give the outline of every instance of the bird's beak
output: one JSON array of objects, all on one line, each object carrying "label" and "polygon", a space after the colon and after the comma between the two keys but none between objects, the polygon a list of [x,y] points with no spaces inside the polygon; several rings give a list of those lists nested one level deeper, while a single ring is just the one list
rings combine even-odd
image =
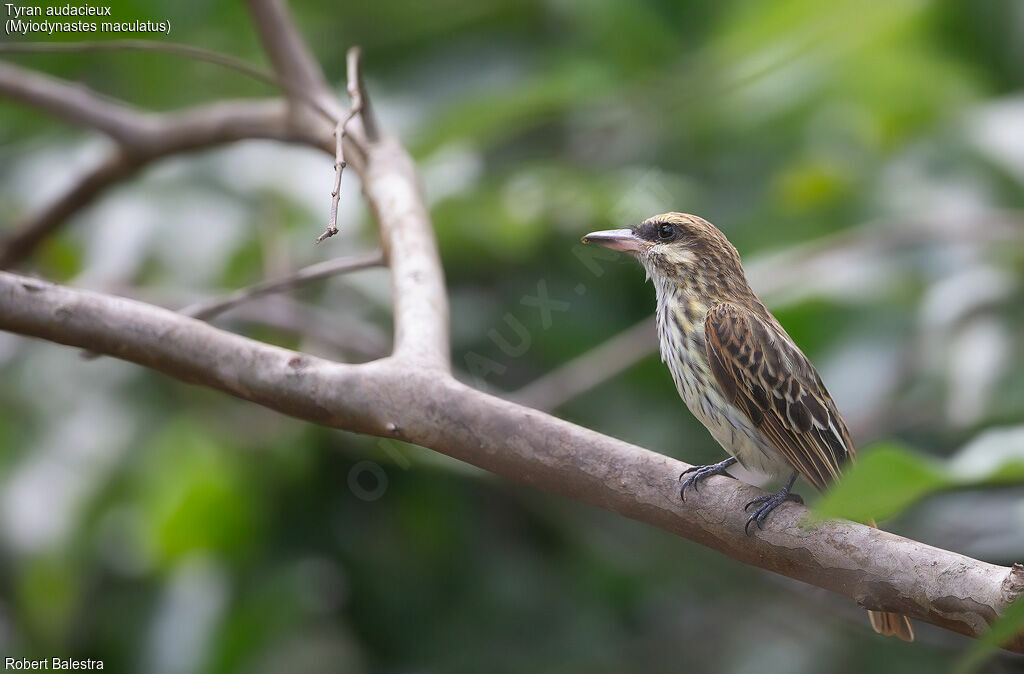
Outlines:
[{"label": "bird's beak", "polygon": [[630,229],[614,229],[589,233],[581,239],[583,243],[594,243],[613,250],[631,253],[639,253],[650,247],[648,242],[634,235]]}]

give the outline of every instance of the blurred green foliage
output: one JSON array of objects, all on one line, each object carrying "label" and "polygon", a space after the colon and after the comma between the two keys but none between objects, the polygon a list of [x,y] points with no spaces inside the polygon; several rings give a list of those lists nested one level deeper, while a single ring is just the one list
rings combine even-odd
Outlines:
[{"label": "blurred green foliage", "polygon": [[1019,451],[968,473],[963,470],[963,461],[944,466],[917,454],[898,444],[887,442],[874,445],[863,451],[855,464],[844,476],[842,482],[828,492],[815,508],[817,516],[823,518],[843,518],[863,522],[873,519],[883,520],[898,514],[927,496],[955,488],[963,489],[985,487],[1014,486],[1024,482],[1024,453]]},{"label": "blurred green foliage", "polygon": [[816,515],[822,518],[844,518],[865,523],[871,520],[884,520],[901,512],[930,493],[952,486],[956,482],[927,460],[917,456],[896,445],[884,444],[869,449],[846,474],[841,483],[829,491],[815,509]]},{"label": "blurred green foliage", "polygon": [[991,630],[974,644],[970,648],[966,654],[960,661],[955,671],[961,673],[977,671],[997,650],[1000,646],[1018,634],[1024,626],[1024,600],[1018,599],[1007,608],[1003,616],[991,626]]},{"label": "blurred green foliage", "polygon": [[[819,507],[824,514],[892,518],[885,527],[1003,565],[1024,558],[1024,498],[1018,461],[991,491],[991,453],[1018,446],[1024,425],[1024,262],[1020,238],[998,238],[997,214],[1024,206],[1024,152],[1013,140],[1024,123],[1021,4],[1012,0],[807,0],[698,2],[601,0],[293,2],[297,22],[340,93],[346,48],[359,43],[377,112],[414,152],[424,178],[452,297],[453,361],[492,362],[482,385],[512,392],[651,314],[654,294],[630,260],[577,256],[580,235],[670,209],[699,213],[719,225],[735,243],[781,321],[817,364],[859,440],[882,442]],[[0,652],[24,657],[102,657],[108,670],[148,672],[785,672],[944,671],[970,646],[965,639],[920,625],[915,645],[877,638],[853,604],[737,564],[698,546],[607,513],[508,484],[417,448],[316,428],[107,359],[85,362],[69,349],[0,337]],[[155,166],[76,217],[29,261],[28,271],[74,284],[127,289],[170,306],[258,280],[273,272],[376,243],[374,231],[349,174],[342,189],[343,234],[315,249],[309,242],[323,228],[332,177],[329,158],[262,142]],[[722,451],[683,407],[655,355],[558,406],[561,417],[692,462],[719,460]],[[271,95],[266,87],[214,67],[151,53],[11,56],[13,60],[160,111],[220,98]],[[13,224],[96,159],[99,140],[6,101],[0,110],[0,229]],[[171,18],[173,39],[264,62],[242,2],[117,0],[113,10],[123,18]],[[297,292],[294,305],[266,304],[254,312],[343,332],[360,321],[389,331],[387,276],[371,271]],[[252,337],[339,357],[329,339],[299,336],[258,315],[222,321]],[[523,300],[540,286],[570,307],[545,321]],[[512,356],[500,343],[520,341],[514,324],[526,331],[525,352]],[[996,655],[1006,671],[1020,661]]]}]

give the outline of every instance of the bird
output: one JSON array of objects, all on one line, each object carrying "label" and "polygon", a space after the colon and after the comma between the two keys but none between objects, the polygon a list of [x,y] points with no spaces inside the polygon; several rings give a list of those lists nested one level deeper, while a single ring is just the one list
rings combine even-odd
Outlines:
[{"label": "bird", "polygon": [[[791,489],[799,475],[821,492],[836,481],[856,453],[847,425],[811,361],[805,355],[748,284],[738,252],[719,229],[699,216],[675,212],[653,216],[630,228],[591,232],[581,240],[635,256],[655,287],[657,330],[661,355],[686,406],[730,456],[715,464],[691,467],[681,475],[680,498],[685,501],[687,488],[697,491],[701,482],[714,474],[731,477],[726,470],[738,462],[745,468],[787,480],[779,492],[754,499],[744,509],[754,508],[743,529],[750,536],[777,506],[787,501],[803,502]],[[907,617],[896,613],[868,611],[875,632],[913,642],[913,629]]]}]

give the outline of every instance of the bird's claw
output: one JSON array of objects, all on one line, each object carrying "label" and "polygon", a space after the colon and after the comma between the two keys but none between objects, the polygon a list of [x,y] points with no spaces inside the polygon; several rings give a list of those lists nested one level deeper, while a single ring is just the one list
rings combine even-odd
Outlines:
[{"label": "bird's claw", "polygon": [[683,477],[690,473],[694,473],[684,481],[680,489],[680,494],[681,500],[685,502],[685,490],[692,485],[694,491],[699,491],[699,482],[713,475],[722,475],[728,477],[733,477],[727,473],[727,469],[738,461],[734,458],[730,457],[718,463],[709,465],[699,466],[693,466],[687,469],[680,474],[679,480],[683,480]]},{"label": "bird's claw", "polygon": [[748,519],[744,527],[745,532],[748,536],[752,535],[750,529],[751,525],[756,523],[758,529],[763,529],[762,524],[766,517],[778,506],[787,501],[792,501],[803,504],[803,498],[797,494],[791,493],[788,489],[784,489],[779,492],[774,494],[767,494],[759,497],[747,503],[744,507],[745,512],[752,506],[756,504],[759,506],[751,515]]}]

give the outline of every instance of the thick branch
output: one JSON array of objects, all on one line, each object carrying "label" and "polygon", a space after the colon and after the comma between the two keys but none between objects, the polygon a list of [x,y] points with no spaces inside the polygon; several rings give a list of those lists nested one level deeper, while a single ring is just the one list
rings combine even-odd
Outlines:
[{"label": "thick branch", "polygon": [[[688,465],[466,387],[445,374],[410,366],[401,359],[391,358],[359,366],[339,365],[223,332],[204,323],[142,303],[62,287],[0,271],[0,328],[127,359],[189,382],[215,388],[290,415],[327,425],[421,444],[522,483],[581,500],[655,526],[713,548],[733,558],[848,596],[867,608],[891,610],[971,636],[979,636],[1006,607],[1013,571],[847,521],[804,525],[805,508],[792,503],[781,507],[754,538],[743,535],[743,504],[760,493],[754,486],[715,476],[712,484],[684,504],[678,498],[678,476]],[[1024,653],[1020,639],[1007,647]]]},{"label": "thick branch", "polygon": [[281,0],[246,0],[261,41],[270,60],[290,99],[298,105],[302,105],[304,101],[311,100],[330,114],[336,122],[344,117],[344,110],[333,94],[318,64],[308,49]]},{"label": "thick branch", "polygon": [[124,103],[107,98],[87,88],[0,61],[0,94],[50,113],[74,125],[99,130],[124,145],[132,145],[148,131],[146,114]]},{"label": "thick branch", "polygon": [[386,136],[370,146],[365,166],[355,166],[363,179],[364,191],[380,225],[382,243],[391,269],[395,328],[395,356],[430,369],[450,370],[449,311],[443,272],[430,218],[423,200],[411,158],[393,137]]},{"label": "thick branch", "polygon": [[224,101],[200,105],[172,113],[153,115],[150,132],[128,149],[134,153],[142,153],[148,161],[177,153],[206,148],[247,139],[266,139],[305,144],[330,152],[331,144],[329,137],[318,135],[307,129],[291,125],[287,115],[287,109],[284,101],[272,99]]}]

